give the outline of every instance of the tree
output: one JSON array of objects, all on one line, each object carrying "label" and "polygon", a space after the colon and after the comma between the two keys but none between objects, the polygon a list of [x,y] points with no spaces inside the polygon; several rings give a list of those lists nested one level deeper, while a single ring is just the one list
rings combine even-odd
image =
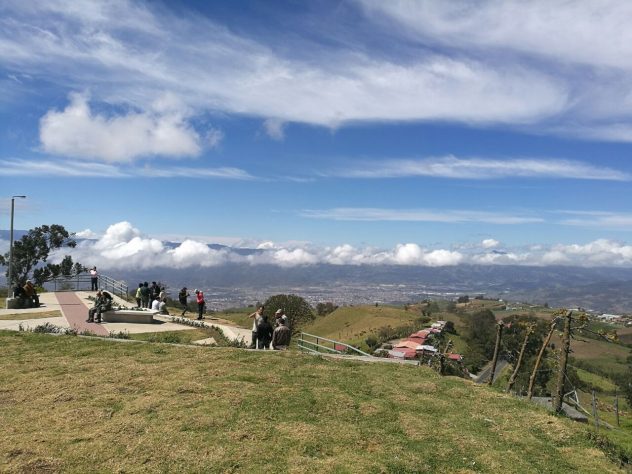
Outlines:
[{"label": "tree", "polygon": [[[72,276],[87,270],[81,264],[73,262],[71,256],[65,256],[59,264],[52,264],[47,261],[52,251],[66,247],[74,248],[76,243],[71,234],[61,225],[44,225],[29,230],[27,234],[14,242],[12,267],[13,271],[13,281],[22,284],[32,275],[35,285],[41,285],[46,281],[59,276]],[[8,266],[9,258],[8,251],[4,256],[0,256],[0,264]],[[6,273],[8,278],[8,267]],[[42,263],[46,265],[38,266]]]},{"label": "tree", "polygon": [[444,332],[451,334],[457,334],[457,332],[455,328],[454,323],[453,321],[446,321],[446,323],[444,327]]},{"label": "tree", "polygon": [[313,320],[315,316],[311,307],[304,298],[296,295],[290,295],[280,294],[269,297],[264,304],[264,314],[267,315],[269,320],[273,321],[275,313],[277,309],[283,309],[289,320],[290,328],[294,331],[303,324]]},{"label": "tree", "polygon": [[331,313],[339,307],[331,302],[327,302],[325,303],[318,303],[316,306],[316,312],[318,316],[324,316]]}]

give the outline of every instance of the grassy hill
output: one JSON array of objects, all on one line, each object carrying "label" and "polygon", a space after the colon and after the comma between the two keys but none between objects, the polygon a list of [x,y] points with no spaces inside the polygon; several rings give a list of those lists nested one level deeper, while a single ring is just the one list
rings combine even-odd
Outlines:
[{"label": "grassy hill", "polygon": [[395,327],[404,325],[419,317],[419,313],[415,311],[407,311],[402,308],[389,306],[360,305],[362,306],[352,306],[340,307],[326,316],[318,317],[311,323],[301,329],[305,332],[338,340],[351,341],[361,338],[369,333],[382,327],[389,326]]},{"label": "grassy hill", "polygon": [[393,472],[619,472],[617,467],[588,437],[586,427],[549,414],[544,409],[460,379],[439,376],[425,368],[384,364],[366,364],[327,360],[302,354],[180,347],[161,344],[122,343],[73,337],[0,332],[3,362],[0,366],[0,422],[4,430],[0,442],[0,472],[88,471],[147,472]]}]

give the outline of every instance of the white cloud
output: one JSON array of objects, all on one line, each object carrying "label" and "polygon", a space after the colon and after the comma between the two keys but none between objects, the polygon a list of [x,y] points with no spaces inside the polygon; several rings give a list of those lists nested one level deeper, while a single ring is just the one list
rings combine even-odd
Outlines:
[{"label": "white cloud", "polygon": [[306,265],[318,263],[318,257],[303,249],[295,249],[291,250],[285,249],[275,250],[271,260],[271,262],[281,266],[289,266]]},{"label": "white cloud", "polygon": [[61,160],[57,161],[45,160],[41,161],[18,159],[0,159],[0,176],[23,176],[48,177],[52,176],[67,177],[125,178],[168,178],[217,179],[252,180],[258,179],[244,170],[231,167],[208,168],[200,167],[179,167],[163,168],[151,166],[138,167],[108,164],[94,162]]},{"label": "white cloud", "polygon": [[498,246],[500,242],[494,239],[490,238],[486,239],[485,239],[481,242],[481,246],[486,249],[494,248]]},{"label": "white cloud", "polygon": [[224,132],[218,129],[212,128],[206,133],[206,144],[211,148],[217,148],[220,144],[224,137]]},{"label": "white cloud", "polygon": [[[199,111],[215,111],[261,117],[272,136],[281,137],[283,122],[300,122],[333,127],[356,121],[450,120],[470,123],[496,123],[525,124],[556,116],[567,108],[571,90],[568,85],[543,71],[510,62],[498,64],[473,56],[422,52],[411,58],[370,54],[361,48],[303,47],[300,58],[281,56],[276,48],[237,35],[201,16],[183,15],[177,18],[166,9],[154,5],[119,1],[86,7],[85,11],[62,2],[46,3],[47,14],[22,2],[13,2],[5,6],[5,20],[0,33],[0,64],[19,71],[46,75],[52,82],[91,90],[97,100],[112,104],[132,105],[148,112],[158,97],[168,91],[189,107]],[[197,139],[181,120],[140,116],[121,117],[143,131],[161,125],[179,138],[169,140],[169,145],[137,147],[140,153],[152,153],[157,148],[167,155],[190,155],[196,153]],[[112,160],[129,159],[123,150],[111,149],[103,155]],[[70,147],[57,144],[54,137],[46,136],[51,148],[73,151]],[[82,151],[96,155],[100,151],[88,144]]]},{"label": "white cloud", "polygon": [[632,33],[624,25],[632,20],[632,4],[616,0],[573,1],[559,0],[484,0],[480,1],[458,0],[446,2],[418,0],[355,0],[363,7],[368,16],[387,31],[396,31],[405,44],[412,42],[434,49],[454,51],[455,56],[486,58],[489,63],[520,65],[530,70],[547,71],[565,84],[569,97],[567,105],[559,115],[534,127],[538,132],[566,135],[581,139],[631,142],[632,138],[632,88],[628,80],[632,65],[629,59],[632,53]]},{"label": "white cloud", "polygon": [[506,225],[536,223],[545,222],[541,217],[519,216],[507,214],[490,212],[465,210],[437,210],[415,209],[392,209],[370,208],[334,208],[321,210],[302,210],[300,215],[308,218],[344,221],[394,221],[455,223],[476,222]]},{"label": "white cloud", "polygon": [[331,247],[320,247],[305,243],[285,244],[263,243],[260,249],[250,254],[238,253],[229,247],[218,250],[210,249],[205,241],[187,239],[174,248],[168,248],[158,239],[144,235],[128,222],[120,222],[110,226],[97,241],[81,241],[75,249],[67,249],[54,255],[52,259],[60,259],[62,254],[71,253],[75,259],[89,266],[95,265],[104,270],[113,269],[147,269],[159,267],[184,268],[197,266],[212,267],[228,263],[251,265],[271,264],[283,267],[290,267],[320,264],[343,265],[393,265],[439,267],[466,264],[495,265],[525,265],[536,266],[559,265],[590,267],[632,267],[632,245],[625,243],[602,239],[583,244],[532,245],[527,249],[510,249],[502,252],[486,249],[476,245],[464,246],[458,251],[447,248],[425,248],[416,243],[397,244],[392,249],[382,249],[371,247],[360,248],[347,244]]},{"label": "white cloud", "polygon": [[62,112],[50,110],[40,121],[40,139],[43,149],[50,153],[69,157],[98,159],[110,162],[129,162],[138,157],[153,156],[173,157],[196,156],[201,152],[200,138],[195,130],[185,123],[183,116],[179,113],[155,114],[131,112],[124,115],[110,116],[95,114],[91,111],[86,96],[79,94],[71,94],[70,103]]},{"label": "white cloud", "polygon": [[285,124],[281,121],[276,119],[268,119],[264,121],[264,128],[267,135],[271,138],[275,140],[279,141],[283,140],[285,136],[285,132],[284,128]]},{"label": "white cloud", "polygon": [[574,215],[576,217],[562,219],[560,223],[566,225],[586,227],[595,227],[613,229],[632,230],[632,214],[626,213],[600,212],[601,211],[589,212],[564,211],[561,213]]},{"label": "white cloud", "polygon": [[356,0],[371,13],[388,16],[423,39],[469,49],[475,46],[484,49],[510,50],[565,62],[620,69],[632,69],[629,59],[632,54],[632,32],[623,26],[632,18],[632,3],[616,0],[567,1],[563,0],[533,0],[526,2],[518,0],[485,0],[474,2],[468,0],[434,1],[400,0]]},{"label": "white cloud", "polygon": [[632,180],[632,176],[624,172],[605,167],[599,167],[589,164],[575,161],[555,159],[497,159],[475,158],[459,158],[452,156],[414,160],[384,160],[377,163],[362,163],[355,167],[332,172],[330,175],[335,176],[357,178],[396,178],[421,176],[460,179],[499,179],[513,177],[540,178],[555,178],[624,181]]},{"label": "white cloud", "polygon": [[97,234],[90,229],[84,229],[84,230],[76,232],[75,235],[77,238],[86,239],[94,239],[98,237],[98,234]]},{"label": "white cloud", "polygon": [[117,166],[101,163],[77,161],[73,162],[64,160],[62,161],[56,161],[44,160],[40,161],[19,159],[5,159],[0,161],[0,176],[33,176],[38,177],[49,176],[72,177],[120,178],[129,176],[125,172],[121,171]]}]

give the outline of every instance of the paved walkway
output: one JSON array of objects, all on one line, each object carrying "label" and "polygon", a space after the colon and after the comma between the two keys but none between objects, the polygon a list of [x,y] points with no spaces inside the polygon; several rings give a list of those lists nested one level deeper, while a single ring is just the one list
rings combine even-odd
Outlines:
[{"label": "paved walkway", "polygon": [[[110,333],[126,332],[130,333],[141,333],[188,330],[193,327],[172,323],[172,316],[155,315],[153,324],[125,323],[105,323],[99,324],[86,322],[88,310],[94,304],[88,297],[94,297],[96,292],[79,291],[77,292],[48,292],[40,294],[41,307],[37,308],[8,310],[0,309],[0,315],[15,315],[24,314],[27,319],[29,314],[56,310],[60,310],[63,317],[33,319],[11,320],[0,321],[0,329],[19,330],[20,324],[25,329],[34,327],[48,322],[60,327],[72,327],[80,333],[87,331],[100,336],[106,336]],[[251,341],[251,330],[221,323],[211,319],[206,319],[204,324],[219,327],[229,339],[243,339],[247,346]],[[129,307],[133,307],[133,303],[126,302],[114,294],[114,304]]]},{"label": "paved walkway", "polygon": [[99,324],[86,322],[88,315],[88,308],[74,292],[57,292],[55,294],[61,306],[61,310],[69,325],[80,333],[85,332],[90,332],[96,335],[103,336],[108,336],[108,331]]}]

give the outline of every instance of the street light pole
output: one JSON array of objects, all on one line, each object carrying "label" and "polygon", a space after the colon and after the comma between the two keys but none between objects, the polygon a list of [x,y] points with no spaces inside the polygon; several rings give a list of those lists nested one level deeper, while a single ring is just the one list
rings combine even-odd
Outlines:
[{"label": "street light pole", "polygon": [[11,199],[11,205],[10,228],[10,243],[9,252],[8,275],[8,281],[7,279],[8,287],[8,294],[13,296],[12,272],[13,260],[13,238],[14,216],[14,204],[15,198],[27,198],[23,195],[14,195]]}]

